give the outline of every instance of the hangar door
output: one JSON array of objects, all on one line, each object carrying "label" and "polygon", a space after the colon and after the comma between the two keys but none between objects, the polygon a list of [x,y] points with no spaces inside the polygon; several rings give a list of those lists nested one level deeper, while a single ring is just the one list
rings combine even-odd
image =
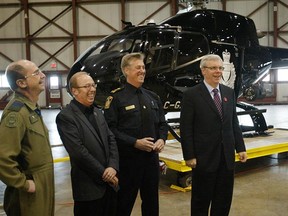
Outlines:
[{"label": "hangar door", "polygon": [[46,76],[46,81],[47,85],[46,87],[47,91],[46,92],[46,96],[47,106],[50,108],[60,108],[62,105],[62,101],[61,82],[61,74],[55,73],[48,74]]}]

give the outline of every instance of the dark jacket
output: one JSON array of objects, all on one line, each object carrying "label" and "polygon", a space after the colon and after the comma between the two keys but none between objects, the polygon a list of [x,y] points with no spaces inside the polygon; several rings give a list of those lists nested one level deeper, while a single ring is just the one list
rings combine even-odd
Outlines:
[{"label": "dark jacket", "polygon": [[181,106],[180,129],[182,149],[185,161],[196,157],[197,161],[197,168],[207,171],[207,172],[216,170],[220,161],[222,152],[223,152],[228,169],[233,169],[235,160],[235,151],[240,152],[245,151],[245,147],[240,127],[238,122],[236,110],[236,99],[234,95],[234,91],[230,88],[220,84],[220,89],[223,107],[223,121],[221,121],[220,115],[208,90],[204,83],[201,83],[184,92],[183,100]]},{"label": "dark jacket", "polygon": [[110,186],[102,180],[102,176],[106,167],[112,167],[116,170],[118,170],[119,160],[116,142],[114,136],[108,127],[102,113],[98,108],[94,107],[94,115],[100,131],[101,139],[86,117],[74,103],[70,102],[57,116],[56,121],[58,130],[62,141],[70,157],[71,167],[71,174],[73,197],[75,201],[89,201],[98,199],[103,197],[107,186]]},{"label": "dark jacket", "polygon": [[[134,147],[137,139],[141,139],[148,136],[153,137],[155,141],[158,139],[163,139],[165,142],[167,138],[167,133],[168,129],[162,104],[159,97],[153,92],[141,87],[142,88],[138,89],[128,83],[126,83],[125,87],[121,89],[118,89],[112,92],[111,96],[108,97],[105,108],[105,117],[108,124],[111,130],[115,135],[116,138],[120,156],[132,156],[136,153],[140,151]],[[141,120],[141,113],[137,93],[140,89],[145,98],[149,112],[149,117],[151,124],[147,134],[143,137],[142,133]]]}]

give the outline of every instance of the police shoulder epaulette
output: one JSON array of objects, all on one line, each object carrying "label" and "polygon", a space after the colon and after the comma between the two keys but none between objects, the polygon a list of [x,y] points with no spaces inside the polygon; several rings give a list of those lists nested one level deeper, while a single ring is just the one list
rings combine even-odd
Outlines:
[{"label": "police shoulder epaulette", "polygon": [[8,110],[15,111],[17,112],[21,110],[20,109],[24,106],[24,103],[20,101],[16,101],[18,100],[14,101],[9,107]]},{"label": "police shoulder epaulette", "polygon": [[113,94],[123,89],[124,88],[119,88],[112,90],[111,93]]}]

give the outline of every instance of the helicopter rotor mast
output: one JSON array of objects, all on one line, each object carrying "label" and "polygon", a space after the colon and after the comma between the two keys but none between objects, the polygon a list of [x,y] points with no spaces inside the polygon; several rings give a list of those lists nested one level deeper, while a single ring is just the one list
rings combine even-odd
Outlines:
[{"label": "helicopter rotor mast", "polygon": [[178,0],[179,4],[186,4],[187,11],[188,10],[195,9],[207,9],[207,7],[206,7],[210,0]]}]

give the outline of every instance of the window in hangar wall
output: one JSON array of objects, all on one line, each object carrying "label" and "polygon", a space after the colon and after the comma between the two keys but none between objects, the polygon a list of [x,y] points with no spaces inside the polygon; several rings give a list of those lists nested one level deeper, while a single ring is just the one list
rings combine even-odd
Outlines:
[{"label": "window in hangar wall", "polygon": [[4,73],[2,74],[0,74],[0,88],[9,88],[9,84],[7,78]]},{"label": "window in hangar wall", "polygon": [[[281,82],[288,82],[288,69],[278,69],[277,72],[275,81],[276,83]],[[270,73],[268,73],[263,79],[262,81],[265,82],[272,82],[274,81],[270,78],[272,77]]]},{"label": "window in hangar wall", "polygon": [[271,76],[269,72],[262,80],[263,90],[264,88],[266,97],[273,97],[275,94],[274,89],[274,85],[275,84],[271,83]]},{"label": "window in hangar wall", "polygon": [[59,89],[59,77],[57,76],[51,76],[50,79],[50,89]]},{"label": "window in hangar wall", "polygon": [[288,80],[288,69],[278,69],[277,74],[277,82],[287,82]]},{"label": "window in hangar wall", "polygon": [[265,91],[266,97],[275,97],[275,95],[274,88],[277,86],[274,86],[278,83],[288,82],[288,69],[279,69],[271,72],[274,73],[275,71],[275,74],[271,74],[269,73],[264,77],[262,81],[263,87]]}]

